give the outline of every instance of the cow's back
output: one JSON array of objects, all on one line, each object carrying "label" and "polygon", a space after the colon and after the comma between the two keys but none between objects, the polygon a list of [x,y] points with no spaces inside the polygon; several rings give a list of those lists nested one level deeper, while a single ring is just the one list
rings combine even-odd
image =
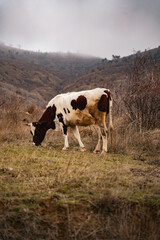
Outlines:
[{"label": "cow's back", "polygon": [[64,122],[68,125],[72,126],[73,125],[81,125],[85,126],[93,124],[100,119],[102,119],[102,114],[105,114],[99,110],[98,107],[98,103],[102,95],[108,95],[105,93],[106,89],[104,88],[95,88],[95,89],[77,92],[70,92],[68,93],[60,94],[55,97],[48,103],[47,107],[55,105],[56,109],[56,114],[63,114]]}]

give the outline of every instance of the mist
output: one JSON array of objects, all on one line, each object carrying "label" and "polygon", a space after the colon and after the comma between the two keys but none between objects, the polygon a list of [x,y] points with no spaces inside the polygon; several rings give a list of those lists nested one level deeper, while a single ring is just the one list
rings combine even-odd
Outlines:
[{"label": "mist", "polygon": [[142,51],[151,48],[158,47],[160,40],[160,33],[159,29],[160,23],[160,0],[101,0],[26,0],[0,0],[0,41],[8,45],[10,45],[28,50],[47,52],[71,52],[91,55],[104,58],[105,57],[110,58],[114,55],[126,56],[131,54],[135,51]]}]

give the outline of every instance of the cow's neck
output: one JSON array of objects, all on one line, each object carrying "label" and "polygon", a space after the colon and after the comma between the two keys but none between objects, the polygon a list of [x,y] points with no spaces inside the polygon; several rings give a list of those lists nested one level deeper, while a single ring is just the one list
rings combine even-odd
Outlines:
[{"label": "cow's neck", "polygon": [[53,104],[53,107],[48,107],[43,114],[39,121],[40,122],[50,122],[51,121],[52,122],[55,118],[56,112],[56,108]]}]

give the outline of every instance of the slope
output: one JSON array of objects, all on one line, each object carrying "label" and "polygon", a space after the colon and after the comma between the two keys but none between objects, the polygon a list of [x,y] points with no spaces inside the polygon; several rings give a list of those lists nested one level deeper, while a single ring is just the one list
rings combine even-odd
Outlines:
[{"label": "slope", "polygon": [[56,76],[56,73],[42,66],[37,65],[14,59],[8,58],[10,57],[0,55],[0,91],[1,97],[7,97],[11,95],[16,94],[27,100],[27,102],[32,102],[30,103],[41,105],[41,106],[45,105],[47,101],[59,92],[59,87],[62,82],[60,78]]}]

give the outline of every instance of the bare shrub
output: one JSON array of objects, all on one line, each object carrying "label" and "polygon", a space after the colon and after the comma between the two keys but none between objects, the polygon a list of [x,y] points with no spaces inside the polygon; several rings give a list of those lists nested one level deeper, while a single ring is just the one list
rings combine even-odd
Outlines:
[{"label": "bare shrub", "polygon": [[15,94],[9,97],[3,97],[3,99],[1,99],[0,110],[0,140],[1,142],[8,141],[13,141],[29,139],[29,133],[28,129],[24,125],[25,122],[29,122],[34,118],[41,114],[41,110],[40,109],[33,106],[28,106],[24,100],[24,99]]},{"label": "bare shrub", "polygon": [[160,127],[160,99],[160,66],[155,62],[154,58],[146,53],[147,54],[141,55],[137,54],[134,60],[134,63],[131,70],[127,84],[126,88],[126,92],[123,98],[123,101],[128,121],[135,125],[137,129],[141,131],[145,129],[147,130],[156,128]]},{"label": "bare shrub", "polygon": [[137,131],[136,127],[132,123],[131,121],[129,124],[128,120],[125,115],[121,115],[123,116],[115,116],[114,121],[114,151],[115,153],[130,154],[137,154],[141,155],[143,153],[154,154],[158,154],[159,151],[160,153],[160,140],[159,142],[160,136],[160,130],[158,129],[148,130],[141,132]]},{"label": "bare shrub", "polygon": [[160,150],[160,136],[159,132],[160,124],[160,72],[160,66],[156,63],[151,55],[147,55],[147,53],[142,54],[137,54],[134,60],[133,64],[130,68],[127,81],[120,88],[120,90],[115,91],[114,96],[114,128],[115,126],[114,135],[114,151],[117,153],[132,153],[141,154],[142,152],[146,152],[154,154],[158,153]]},{"label": "bare shrub", "polygon": [[35,110],[35,105],[32,104],[28,106],[27,107],[26,109],[29,114],[32,114]]}]

